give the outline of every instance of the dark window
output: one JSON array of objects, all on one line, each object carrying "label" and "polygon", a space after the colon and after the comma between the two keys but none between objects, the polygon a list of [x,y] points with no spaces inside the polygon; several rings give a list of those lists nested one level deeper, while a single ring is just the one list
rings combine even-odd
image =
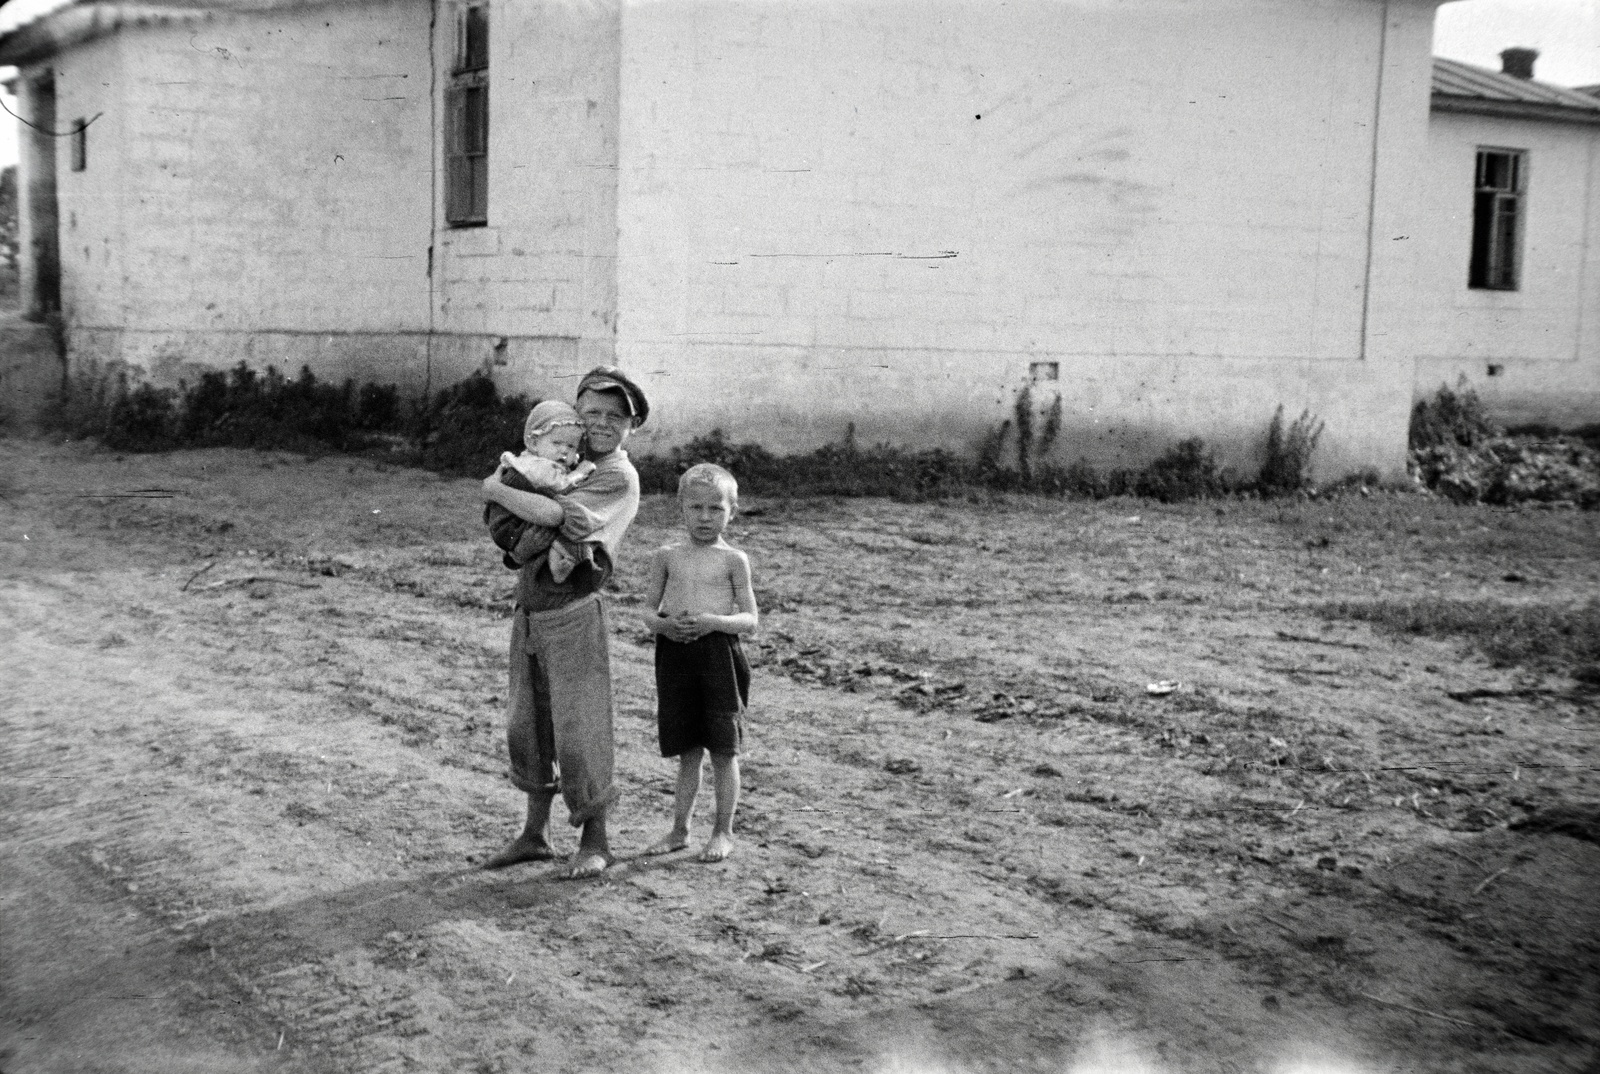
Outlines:
[{"label": "dark window", "polygon": [[489,100],[488,74],[489,52],[489,10],[486,4],[457,8],[456,56],[446,96],[446,140],[445,211],[447,223],[456,226],[479,226],[487,223]]},{"label": "dark window", "polygon": [[488,46],[488,10],[486,6],[470,6],[460,10],[458,23],[457,46],[457,57],[454,69],[456,74],[487,69],[489,61]]},{"label": "dark window", "polygon": [[75,121],[70,138],[70,166],[72,171],[85,171],[87,166],[87,123],[82,117]]},{"label": "dark window", "polygon": [[1472,247],[1468,286],[1481,289],[1517,290],[1519,285],[1520,251],[1526,175],[1526,153],[1514,150],[1484,149],[1477,152],[1474,200]]}]

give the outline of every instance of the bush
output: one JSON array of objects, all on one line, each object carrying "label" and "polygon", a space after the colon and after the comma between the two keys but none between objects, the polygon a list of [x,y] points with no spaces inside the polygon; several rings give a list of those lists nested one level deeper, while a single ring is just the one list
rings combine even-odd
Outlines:
[{"label": "bush", "polygon": [[411,433],[418,446],[418,462],[428,469],[459,475],[482,476],[491,472],[501,452],[521,450],[523,426],[533,403],[524,396],[501,397],[492,379],[479,370],[466,379],[416,404]]},{"label": "bush", "polygon": [[119,450],[142,452],[166,450],[176,445],[175,433],[176,417],[174,402],[176,393],[169,389],[158,389],[148,384],[140,384],[129,391],[125,374],[119,374],[117,392],[111,404],[102,439],[106,446]]},{"label": "bush", "polygon": [[89,363],[69,377],[62,391],[49,401],[39,415],[44,426],[77,437],[92,437],[117,450],[157,452],[177,445],[177,393],[145,384],[134,384],[127,366]]},{"label": "bush", "polygon": [[1577,439],[1557,438],[1548,440],[1503,437],[1487,440],[1472,448],[1455,445],[1444,445],[1411,452],[1411,469],[1424,486],[1458,502],[1506,505],[1526,502],[1569,503],[1588,509],[1600,508],[1600,454]]},{"label": "bush", "polygon": [[368,385],[358,394],[352,380],[339,385],[319,382],[307,367],[291,381],[271,367],[259,374],[242,363],[227,372],[205,371],[193,385],[182,381],[176,391],[134,381],[127,366],[86,363],[69,378],[65,390],[47,406],[42,416],[46,427],[73,436],[93,436],[116,450],[155,451],[184,447],[226,446],[298,450],[349,450],[365,446],[374,436],[399,430],[397,387]]},{"label": "bush", "polygon": [[[405,407],[395,385],[321,383],[307,367],[290,380],[271,367],[260,373],[242,363],[226,371],[208,371],[174,391],[134,382],[126,366],[81,365],[46,413],[47,425],[72,436],[94,436],[117,450],[148,451],[200,445],[296,450],[357,450],[380,445],[406,462],[446,473],[477,476],[490,472],[502,450],[518,450],[530,400],[523,396],[502,397],[493,380],[482,371]],[[941,449],[907,450],[882,443],[861,449],[850,426],[843,440],[803,454],[780,456],[755,443],[734,443],[718,428],[662,456],[636,456],[644,491],[674,494],[679,474],[697,462],[714,462],[731,470],[747,493],[759,495],[875,495],[915,501],[994,490],[1089,498],[1137,494],[1167,502],[1245,492],[1252,488],[1221,469],[1200,438],[1181,441],[1142,470],[1116,469],[1101,473],[1082,459],[1064,468],[1045,459],[1061,432],[1062,404],[1058,396],[1039,422],[1028,390],[1020,392],[1012,415],[987,435],[974,460]],[[1304,486],[1321,425],[1305,413],[1285,431],[1280,407],[1268,432],[1268,460],[1259,479],[1262,490],[1283,491]],[[1508,470],[1496,487],[1516,496],[1527,481],[1526,468]],[[1004,462],[1014,432],[1015,469]]]},{"label": "bush", "polygon": [[1515,504],[1525,502],[1570,503],[1588,509],[1600,508],[1600,449],[1581,435],[1562,435],[1549,425],[1526,425],[1504,434],[1487,419],[1481,402],[1469,388],[1456,392],[1442,386],[1432,402],[1418,402],[1413,410],[1409,468],[1415,478],[1428,489],[1461,503]]},{"label": "bush", "polygon": [[185,447],[226,446],[299,450],[350,450],[365,446],[375,438],[402,430],[397,387],[367,384],[358,392],[350,379],[338,385],[318,381],[307,367],[291,381],[270,366],[261,374],[242,363],[227,371],[205,371],[193,385],[182,381],[174,391],[135,381],[127,366],[85,363],[69,377],[65,389],[44,409],[44,426],[71,436],[93,436],[116,450],[154,451]]},{"label": "bush", "polygon": [[947,495],[976,484],[973,465],[939,449],[916,452],[880,445],[863,451],[856,446],[852,429],[841,444],[828,444],[806,454],[777,457],[758,444],[733,444],[722,430],[716,429],[673,450],[665,457],[645,456],[636,459],[644,492],[676,493],[678,476],[696,463],[709,462],[726,467],[740,483],[742,493],[757,495],[830,495],[849,496],[876,495],[915,500]]},{"label": "bush", "polygon": [[1229,491],[1230,482],[1219,469],[1213,455],[1205,449],[1204,442],[1196,437],[1180,442],[1140,472],[1134,482],[1134,492],[1166,503],[1223,494]]},{"label": "bush", "polygon": [[1501,431],[1487,416],[1487,412],[1476,392],[1466,386],[1464,378],[1458,383],[1459,391],[1454,391],[1442,384],[1432,401],[1420,400],[1414,404],[1409,425],[1409,447],[1413,450],[1455,445],[1473,447],[1487,439],[1501,435]]},{"label": "bush", "polygon": [[[42,427],[55,430],[69,436],[103,438],[112,406],[117,396],[120,369],[103,368],[98,362],[89,362],[72,371],[60,391],[49,398],[40,411],[39,418]],[[126,375],[119,379],[122,390],[126,390]]]},{"label": "bush", "polygon": [[260,375],[242,362],[227,373],[206,371],[192,388],[182,384],[179,440],[190,446],[226,446],[304,450],[320,447],[348,450],[362,445],[364,431],[356,409],[355,383],[348,379],[339,385],[319,382],[306,366],[294,380],[285,379],[273,366]]},{"label": "bush", "polygon": [[1269,426],[1264,462],[1258,475],[1257,487],[1266,496],[1295,493],[1311,486],[1312,457],[1325,425],[1305,410],[1285,431],[1283,424],[1283,409],[1280,403]]}]

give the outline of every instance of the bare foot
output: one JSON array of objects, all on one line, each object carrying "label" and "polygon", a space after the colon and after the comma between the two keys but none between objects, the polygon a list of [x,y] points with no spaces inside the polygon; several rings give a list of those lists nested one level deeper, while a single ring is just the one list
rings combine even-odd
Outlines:
[{"label": "bare foot", "polygon": [[732,852],[734,845],[731,835],[723,833],[715,833],[710,839],[699,856],[700,862],[718,862],[726,859]]},{"label": "bare foot", "polygon": [[523,832],[498,853],[486,860],[480,868],[487,870],[496,870],[524,862],[552,860],[557,856],[555,850],[543,839]]},{"label": "bare foot", "polygon": [[580,850],[573,857],[562,876],[567,879],[586,879],[598,876],[608,868],[610,861],[606,855],[596,852],[587,852]]},{"label": "bare foot", "polygon": [[689,841],[687,832],[681,832],[674,831],[649,846],[644,852],[646,856],[657,856],[675,852],[688,847]]}]

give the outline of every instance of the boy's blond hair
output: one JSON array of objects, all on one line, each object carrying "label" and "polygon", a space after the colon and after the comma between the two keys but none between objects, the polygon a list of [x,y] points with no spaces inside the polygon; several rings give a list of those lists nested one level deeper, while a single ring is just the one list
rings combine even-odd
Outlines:
[{"label": "boy's blond hair", "polygon": [[710,487],[716,489],[727,498],[730,507],[736,508],[738,501],[738,484],[732,473],[720,466],[712,463],[699,463],[691,467],[681,475],[678,485],[678,494],[680,498],[689,487]]}]

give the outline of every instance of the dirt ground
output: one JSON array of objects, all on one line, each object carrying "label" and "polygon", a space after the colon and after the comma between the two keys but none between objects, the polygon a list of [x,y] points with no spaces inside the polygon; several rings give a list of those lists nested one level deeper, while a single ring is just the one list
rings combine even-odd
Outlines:
[{"label": "dirt ground", "polygon": [[911,505],[874,501],[751,502],[730,537],[752,556],[763,613],[737,853],[721,865],[637,856],[667,826],[674,769],[655,749],[649,650],[637,621],[645,552],[674,533],[672,503],[646,498],[613,594],[621,798],[613,831],[621,860],[599,882],[558,881],[555,867],[474,868],[517,830],[521,797],[506,783],[501,708],[511,580],[478,526],[476,484],[359,459],[211,451],[120,458],[90,445],[0,439],[0,1071],[434,1071],[769,1072],[1521,1072],[1600,1072],[1600,853],[1592,826],[1536,823],[1596,800],[1597,704],[1569,679],[1499,668],[1452,640],[1397,638],[1316,612],[1326,601],[1437,596],[1555,605],[1600,595],[1600,518],[1589,512],[1462,508],[1407,494],[1281,504],[1036,501]]}]

